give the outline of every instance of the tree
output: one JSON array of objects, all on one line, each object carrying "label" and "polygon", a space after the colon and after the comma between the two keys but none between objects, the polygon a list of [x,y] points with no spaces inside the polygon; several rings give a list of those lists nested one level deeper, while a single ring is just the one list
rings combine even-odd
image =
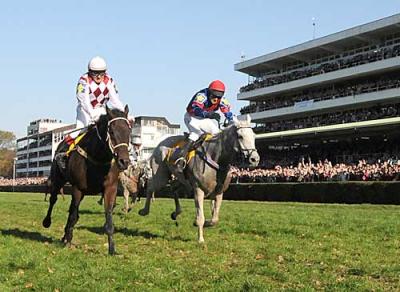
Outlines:
[{"label": "tree", "polygon": [[15,135],[11,132],[5,131],[1,131],[0,129],[0,176],[11,177],[12,177],[13,173],[13,167],[14,159],[16,154],[14,148],[15,150]]},{"label": "tree", "polygon": [[15,156],[15,152],[13,150],[5,149],[0,149],[0,176],[7,177],[12,177],[13,175],[13,165]]},{"label": "tree", "polygon": [[0,149],[11,149],[15,148],[15,141],[16,137],[15,137],[14,133],[0,130]]}]

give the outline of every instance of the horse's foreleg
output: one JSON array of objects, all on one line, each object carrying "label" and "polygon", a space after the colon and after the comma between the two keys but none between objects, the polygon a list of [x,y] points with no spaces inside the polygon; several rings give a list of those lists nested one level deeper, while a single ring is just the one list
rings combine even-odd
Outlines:
[{"label": "horse's foreleg", "polygon": [[223,193],[216,195],[215,200],[212,201],[212,219],[209,221],[208,219],[205,223],[205,227],[210,227],[214,226],[218,223],[219,219],[219,213],[222,202],[223,197]]},{"label": "horse's foreleg", "polygon": [[71,243],[73,236],[73,229],[79,218],[79,207],[80,203],[83,198],[83,194],[82,193],[77,187],[73,186],[72,191],[72,197],[70,206],[69,210],[69,214],[67,223],[65,227],[65,233],[62,239],[63,242],[67,244]]},{"label": "horse's foreleg", "polygon": [[196,224],[198,227],[198,242],[200,243],[204,243],[203,228],[205,220],[203,207],[204,197],[204,193],[200,188],[196,187],[194,190],[195,205],[196,211]]},{"label": "horse's foreleg", "polygon": [[104,227],[106,233],[108,237],[108,242],[109,252],[110,256],[115,254],[115,245],[113,239],[114,228],[112,214],[116,197],[117,189],[117,187],[108,187],[110,188],[106,190],[104,194],[104,199],[105,217],[106,221]]}]

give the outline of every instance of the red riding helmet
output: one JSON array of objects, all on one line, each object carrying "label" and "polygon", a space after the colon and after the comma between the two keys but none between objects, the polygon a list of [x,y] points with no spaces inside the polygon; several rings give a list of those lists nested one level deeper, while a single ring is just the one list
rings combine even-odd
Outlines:
[{"label": "red riding helmet", "polygon": [[224,94],[225,90],[225,86],[223,82],[219,80],[215,80],[210,83],[208,88],[212,94],[218,97],[222,97]]}]

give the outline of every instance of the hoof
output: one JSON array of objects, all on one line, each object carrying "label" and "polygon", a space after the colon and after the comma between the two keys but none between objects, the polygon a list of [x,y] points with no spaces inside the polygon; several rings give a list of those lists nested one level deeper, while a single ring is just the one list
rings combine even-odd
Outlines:
[{"label": "hoof", "polygon": [[204,227],[213,227],[217,225],[217,222],[214,222],[210,220],[207,220],[206,222],[205,220]]},{"label": "hoof", "polygon": [[48,228],[51,226],[51,219],[45,218],[42,223],[43,227]]},{"label": "hoof", "polygon": [[127,209],[123,208],[122,210],[125,214],[129,213],[132,209],[133,208],[129,208]]},{"label": "hoof", "polygon": [[138,211],[139,215],[143,216],[147,216],[149,213],[149,211],[145,209],[141,209],[140,211],[139,209],[139,213]]}]

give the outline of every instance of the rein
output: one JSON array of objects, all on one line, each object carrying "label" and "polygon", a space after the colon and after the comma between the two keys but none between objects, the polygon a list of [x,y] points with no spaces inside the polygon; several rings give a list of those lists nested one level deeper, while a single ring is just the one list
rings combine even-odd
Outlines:
[{"label": "rein", "polygon": [[[218,163],[212,159],[208,152],[203,147],[201,148],[205,150],[204,151],[196,150],[196,154],[207,164],[212,168],[217,171],[221,168],[220,167]],[[252,155],[253,152],[258,151],[254,148],[248,149],[242,149],[240,143],[238,143],[241,151],[245,157],[246,158]],[[219,141],[219,137],[221,136],[223,132],[221,132],[216,135],[210,139],[206,140],[202,143],[214,143]],[[252,129],[251,128],[250,126],[234,126],[236,127],[236,131],[240,129],[248,128]]]},{"label": "rein", "polygon": [[[107,144],[113,156],[115,157],[115,149],[125,146],[125,147],[129,148],[129,147],[128,143],[122,143],[115,145],[112,142],[111,136],[109,132],[110,125],[115,121],[120,120],[124,120],[128,125],[130,128],[130,124],[127,118],[123,117],[117,117],[108,121],[107,128],[107,134],[106,141],[103,140],[99,132],[97,125],[95,126],[98,139],[105,145]],[[77,145],[75,150],[83,157],[85,158],[92,163],[96,165],[109,165],[111,164],[113,159],[109,162],[99,162],[90,156],[84,149]]]},{"label": "rein", "polygon": [[122,143],[115,145],[113,145],[110,134],[109,133],[109,128],[112,122],[119,120],[124,120],[128,125],[130,129],[130,124],[127,118],[122,117],[118,117],[108,121],[107,130],[107,135],[106,142],[108,142],[108,145],[110,150],[113,155],[115,155],[115,149],[125,146],[128,150],[129,146],[128,143]]}]

